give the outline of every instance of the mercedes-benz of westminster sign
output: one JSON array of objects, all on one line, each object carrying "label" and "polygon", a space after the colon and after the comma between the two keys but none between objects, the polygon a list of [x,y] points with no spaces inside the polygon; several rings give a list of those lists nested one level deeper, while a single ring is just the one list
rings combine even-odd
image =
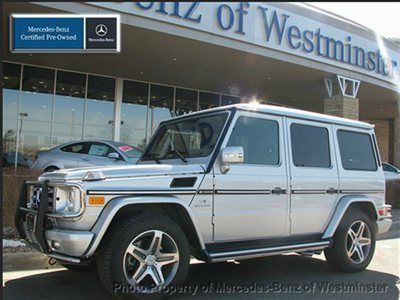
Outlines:
[{"label": "mercedes-benz of westminster sign", "polygon": [[95,53],[107,53],[120,51],[120,20],[119,15],[103,15],[99,14],[93,15],[34,14],[12,14],[10,17],[10,51],[16,53],[49,53],[53,52],[82,53],[90,52]]}]

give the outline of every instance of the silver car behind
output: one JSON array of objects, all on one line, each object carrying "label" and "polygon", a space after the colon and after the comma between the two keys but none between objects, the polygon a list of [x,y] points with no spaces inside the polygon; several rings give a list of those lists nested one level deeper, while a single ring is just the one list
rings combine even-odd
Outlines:
[{"label": "silver car behind", "polygon": [[140,149],[127,144],[113,141],[101,140],[81,140],[79,141],[69,142],[45,151],[38,152],[32,165],[31,168],[40,169],[45,172],[49,172],[60,169],[85,167],[90,166],[116,165],[135,164],[142,154]]}]

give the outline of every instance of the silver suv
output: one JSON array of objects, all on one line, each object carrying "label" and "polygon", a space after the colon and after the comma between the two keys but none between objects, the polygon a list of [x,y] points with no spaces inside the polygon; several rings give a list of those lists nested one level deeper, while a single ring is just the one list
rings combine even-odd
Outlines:
[{"label": "silver suv", "polygon": [[191,256],[209,262],[243,259],[293,252],[308,255],[324,251],[329,264],[336,269],[346,272],[357,272],[366,268],[373,257],[377,234],[388,231],[391,225],[390,206],[384,204],[385,186],[384,177],[373,127],[366,123],[297,110],[264,105],[239,104],[199,112],[172,119],[161,123],[137,165],[60,170],[42,175],[37,182],[26,182],[22,190],[16,215],[16,222],[20,235],[34,247],[72,270],[96,267],[106,290],[118,295],[142,297],[183,281],[188,271]]}]

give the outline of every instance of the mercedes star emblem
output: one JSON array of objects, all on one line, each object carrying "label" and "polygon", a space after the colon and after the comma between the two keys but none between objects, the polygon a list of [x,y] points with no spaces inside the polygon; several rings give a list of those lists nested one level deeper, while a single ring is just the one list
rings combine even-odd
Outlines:
[{"label": "mercedes star emblem", "polygon": [[108,30],[106,26],[104,24],[100,24],[96,26],[95,31],[98,36],[102,37],[106,35]]}]

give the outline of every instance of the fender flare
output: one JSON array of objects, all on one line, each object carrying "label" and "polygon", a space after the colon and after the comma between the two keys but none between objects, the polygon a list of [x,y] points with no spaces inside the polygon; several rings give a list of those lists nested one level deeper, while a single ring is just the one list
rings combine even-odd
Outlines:
[{"label": "fender flare", "polygon": [[330,220],[323,234],[322,239],[332,238],[344,215],[350,205],[354,203],[363,203],[372,204],[374,208],[376,215],[376,219],[379,219],[378,210],[376,205],[374,201],[366,196],[360,195],[356,195],[354,196],[345,196],[340,199],[336,207],[335,211]]},{"label": "fender flare", "polygon": [[194,216],[187,204],[183,203],[180,199],[174,196],[139,196],[135,197],[118,197],[110,200],[106,205],[102,211],[100,216],[90,231],[95,235],[84,255],[84,257],[89,257],[93,255],[100,243],[108,228],[118,211],[124,207],[129,205],[140,204],[173,204],[178,205],[185,209],[191,221],[196,232],[197,237],[199,242],[202,249],[205,249],[205,245],[198,225]]}]

